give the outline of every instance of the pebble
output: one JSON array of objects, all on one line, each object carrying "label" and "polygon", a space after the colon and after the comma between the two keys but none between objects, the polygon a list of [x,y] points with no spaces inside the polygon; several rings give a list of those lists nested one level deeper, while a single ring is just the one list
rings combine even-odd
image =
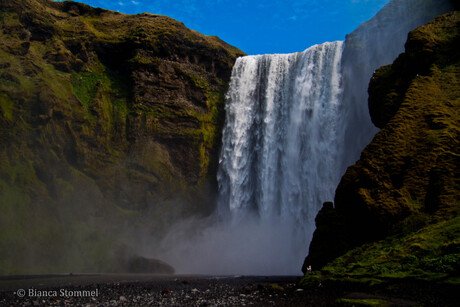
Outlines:
[{"label": "pebble", "polygon": [[[299,288],[296,282],[299,278],[295,277],[287,278],[285,282],[278,277],[256,277],[222,278],[217,279],[192,277],[186,283],[182,280],[152,278],[152,281],[129,281],[118,283],[108,283],[95,285],[73,286],[66,286],[66,290],[94,290],[97,286],[99,297],[85,297],[59,298],[45,297],[41,298],[33,297],[25,297],[20,299],[12,292],[0,291],[0,306],[84,306],[88,307],[139,306],[188,306],[192,307],[203,306],[311,306],[319,305],[324,306],[334,305],[336,299],[343,297],[343,293],[335,288],[331,288],[324,285],[320,288],[315,287],[312,292]],[[272,284],[278,284],[284,291],[277,290]],[[45,290],[55,290],[53,287]]]}]

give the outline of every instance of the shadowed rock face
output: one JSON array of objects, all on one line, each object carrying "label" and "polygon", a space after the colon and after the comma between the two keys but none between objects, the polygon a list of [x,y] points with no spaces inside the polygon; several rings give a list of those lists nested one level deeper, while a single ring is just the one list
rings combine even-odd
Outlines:
[{"label": "shadowed rock face", "polygon": [[149,259],[144,257],[138,256],[134,256],[129,259],[125,265],[125,269],[127,270],[127,273],[150,274],[174,274],[175,271],[173,267],[166,263],[160,260],[154,259]]},{"label": "shadowed rock face", "polygon": [[[123,229],[126,225],[153,224],[160,228],[166,221],[165,215],[171,215],[210,212],[216,187],[215,176],[223,116],[223,102],[234,61],[242,52],[217,38],[202,35],[185,27],[182,23],[164,16],[148,14],[126,15],[68,1],[56,2],[45,0],[1,0],[0,8],[0,198],[3,208],[0,231],[10,249],[4,259],[15,259],[18,252],[27,246],[31,254],[48,256],[41,246],[55,246],[82,239],[78,233],[106,232],[116,237],[113,224],[106,221],[118,220],[117,229]],[[63,249],[50,247],[49,254],[63,254]],[[2,269],[15,266],[7,263]]]},{"label": "shadowed rock face", "polygon": [[[305,264],[310,264],[318,268],[356,246],[391,236],[398,236],[407,224],[406,220],[421,216],[429,225],[452,220],[459,215],[460,188],[458,179],[460,123],[459,104],[460,55],[458,51],[459,42],[460,14],[456,11],[439,17],[409,34],[404,53],[391,65],[382,67],[374,73],[369,88],[369,107],[373,122],[382,129],[362,153],[359,161],[347,169],[336,191],[334,210],[331,205],[324,206],[317,218],[317,228]],[[334,247],[325,248],[326,242],[337,242]],[[423,226],[411,226],[414,232]]]}]

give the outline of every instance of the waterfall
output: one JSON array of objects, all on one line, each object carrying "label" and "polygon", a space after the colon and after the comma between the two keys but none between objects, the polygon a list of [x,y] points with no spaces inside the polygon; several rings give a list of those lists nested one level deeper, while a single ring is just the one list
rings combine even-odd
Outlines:
[{"label": "waterfall", "polygon": [[291,243],[303,247],[299,260],[305,256],[306,243],[310,240],[314,227],[314,217],[324,201],[333,200],[334,192],[340,178],[339,163],[342,147],[341,129],[338,125],[340,110],[341,79],[340,70],[343,42],[327,43],[316,45],[300,53],[247,56],[237,59],[233,70],[226,103],[226,120],[223,132],[223,139],[218,176],[220,196],[218,208],[220,217],[237,224],[244,219],[258,220],[262,223],[281,223],[289,226],[294,238],[300,241]]}]

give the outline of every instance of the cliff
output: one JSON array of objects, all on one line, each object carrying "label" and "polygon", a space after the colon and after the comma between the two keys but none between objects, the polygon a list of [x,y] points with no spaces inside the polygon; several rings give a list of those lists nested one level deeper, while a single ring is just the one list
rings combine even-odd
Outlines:
[{"label": "cliff", "polygon": [[453,10],[455,1],[447,0],[392,0],[384,7],[370,20],[362,24],[355,30],[346,36],[341,68],[343,86],[343,91],[341,117],[342,127],[346,127],[343,132],[345,148],[341,158],[341,174],[345,172],[346,168],[358,160],[361,152],[378,131],[373,125],[370,119],[367,104],[368,95],[367,90],[369,81],[374,71],[380,67],[392,63],[399,54],[403,52],[408,33],[417,27],[425,24],[436,17]]},{"label": "cliff", "polygon": [[369,108],[372,120],[381,129],[362,153],[358,162],[348,168],[336,191],[334,207],[329,203],[325,205],[316,218],[317,226],[304,267],[311,264],[314,269],[324,268],[317,274],[330,277],[352,277],[395,278],[406,277],[443,279],[457,276],[460,272],[460,218],[459,153],[460,121],[459,107],[460,99],[460,56],[458,49],[460,38],[460,13],[456,11],[441,16],[409,33],[404,52],[392,64],[382,67],[374,73],[369,86]]},{"label": "cliff", "polygon": [[[84,268],[88,270],[104,262],[112,251],[108,246],[120,244],[114,241],[131,241],[124,235],[146,225],[152,232],[160,231],[162,225],[179,214],[208,213],[213,209],[212,193],[215,189],[215,175],[223,121],[223,102],[234,61],[242,52],[215,37],[205,36],[187,28],[181,23],[165,16],[148,14],[126,15],[69,1],[57,2],[46,0],[0,0],[0,204],[1,208],[0,227],[0,274],[27,272],[58,271]],[[85,255],[77,255],[77,249],[87,250]]]}]

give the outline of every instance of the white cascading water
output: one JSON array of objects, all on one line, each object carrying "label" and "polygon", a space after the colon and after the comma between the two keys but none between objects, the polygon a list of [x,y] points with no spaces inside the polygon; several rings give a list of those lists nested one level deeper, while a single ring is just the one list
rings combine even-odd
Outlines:
[{"label": "white cascading water", "polygon": [[[296,240],[290,244],[298,250],[298,261],[295,265],[298,272],[304,257],[315,226],[314,219],[323,202],[333,200],[334,192],[341,175],[339,168],[341,149],[341,130],[339,126],[341,84],[340,70],[343,42],[327,43],[316,45],[300,53],[247,56],[237,59],[233,70],[226,103],[226,121],[223,133],[223,140],[218,177],[220,197],[218,210],[221,218],[230,219],[235,225],[246,219],[256,219],[262,223],[278,223],[292,229],[286,232],[289,236],[285,240]],[[279,247],[273,242],[274,254]]]}]

